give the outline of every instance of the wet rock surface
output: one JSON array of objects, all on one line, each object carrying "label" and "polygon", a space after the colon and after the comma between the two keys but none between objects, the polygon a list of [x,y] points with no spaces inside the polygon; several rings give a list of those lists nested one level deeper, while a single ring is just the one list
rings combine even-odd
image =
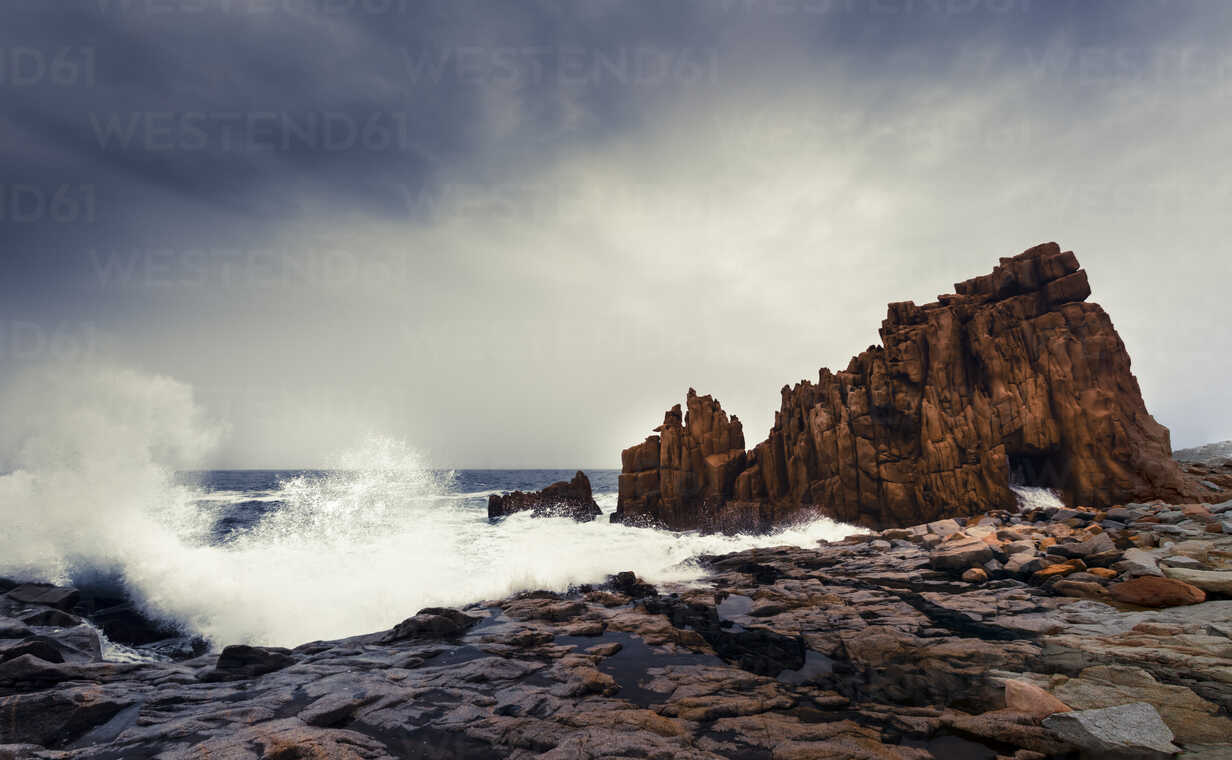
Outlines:
[{"label": "wet rock surface", "polygon": [[493,494],[489,496],[488,513],[489,519],[495,519],[519,512],[530,511],[535,517],[552,516],[565,516],[581,522],[589,522],[602,513],[594,499],[589,478],[579,470],[570,481],[561,481],[534,492],[515,491],[503,494]]},{"label": "wet rock surface", "polygon": [[709,573],[698,585],[650,585],[629,572],[564,594],[536,590],[459,609],[425,608],[387,631],[284,649],[242,645],[176,662],[105,662],[97,629],[61,608],[70,591],[0,596],[0,758],[269,758],[881,758],[921,760],[1146,757],[1219,758],[1232,752],[1232,598],[1215,583],[1178,606],[1156,608],[1123,603],[1108,589],[1137,579],[1168,580],[1168,568],[1216,574],[1232,571],[1232,536],[1208,530],[1202,514],[1183,505],[1149,504],[990,514],[865,534],[808,548],[765,548],[699,558]]}]

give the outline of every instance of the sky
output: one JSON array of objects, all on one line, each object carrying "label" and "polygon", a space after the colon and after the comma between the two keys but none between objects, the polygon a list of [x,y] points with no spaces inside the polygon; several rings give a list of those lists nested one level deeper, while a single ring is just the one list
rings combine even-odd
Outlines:
[{"label": "sky", "polygon": [[1127,346],[1148,407],[1181,447],[1232,437],[1232,299],[1228,298],[1232,193],[1232,5],[1195,0],[789,0],[478,2],[471,0],[10,0],[0,14],[0,384],[33,367],[113,366],[180,380],[227,433],[201,467],[316,467],[374,435],[403,440],[441,467],[619,467],[619,450],[641,440],[693,386],[742,418],[750,443],[765,437],[783,385],[811,377],[875,343],[888,301],[927,301],[1036,243],[1053,240],[1075,251]]}]

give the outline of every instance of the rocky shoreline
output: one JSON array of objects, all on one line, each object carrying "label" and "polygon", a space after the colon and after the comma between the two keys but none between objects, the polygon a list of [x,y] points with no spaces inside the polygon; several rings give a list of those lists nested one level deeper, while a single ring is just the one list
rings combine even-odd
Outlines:
[{"label": "rocky shoreline", "polygon": [[774,758],[1030,759],[1072,757],[1227,759],[1232,750],[1232,500],[1214,505],[1135,504],[1098,511],[1084,508],[1005,512],[857,535],[813,548],[782,547],[700,558],[710,573],[700,585],[651,587],[629,572],[569,593],[529,592],[456,610],[426,609],[387,631],[288,649],[236,646],[174,662],[104,662],[97,630],[69,612],[78,602],[72,589],[9,584],[0,611],[0,758],[270,758]]}]

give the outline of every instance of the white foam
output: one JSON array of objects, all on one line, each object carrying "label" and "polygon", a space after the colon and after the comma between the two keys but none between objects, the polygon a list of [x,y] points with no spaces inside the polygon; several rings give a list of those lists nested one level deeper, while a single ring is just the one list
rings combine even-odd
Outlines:
[{"label": "white foam", "polygon": [[618,492],[601,492],[599,493],[594,493],[593,497],[597,505],[605,515],[612,513],[616,510],[618,499]]},{"label": "white foam", "polygon": [[1010,489],[1016,494],[1019,508],[1023,510],[1046,508],[1062,508],[1066,506],[1056,491],[1043,487],[1016,485],[1011,485]]},{"label": "white foam", "polygon": [[[85,570],[117,571],[144,610],[209,637],[217,645],[239,642],[284,645],[382,630],[426,606],[463,604],[533,588],[563,590],[572,584],[600,582],[613,571],[633,570],[651,582],[684,581],[701,575],[692,557],[755,546],[812,544],[856,531],[824,518],[771,536],[700,536],[611,525],[604,517],[590,523],[515,515],[495,525],[451,490],[453,477],[430,469],[403,443],[380,438],[340,459],[337,473],[293,478],[267,497],[284,505],[224,547],[208,543],[216,502],[201,505],[202,494],[172,482],[173,468],[198,467],[219,429],[206,421],[189,388],[171,380],[121,371],[78,368],[28,380],[9,389],[0,405],[2,454],[12,471],[0,477],[0,517],[7,527],[0,539],[0,573],[67,583]],[[615,494],[597,495],[606,512],[615,507]]]}]

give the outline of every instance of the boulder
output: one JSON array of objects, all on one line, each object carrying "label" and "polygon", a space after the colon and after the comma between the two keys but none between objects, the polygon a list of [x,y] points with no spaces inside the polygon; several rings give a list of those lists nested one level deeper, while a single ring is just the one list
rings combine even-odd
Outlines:
[{"label": "boulder", "polygon": [[989,574],[987,570],[981,567],[972,567],[964,572],[961,577],[964,582],[973,583],[982,583],[988,580]]},{"label": "boulder", "polygon": [[82,679],[79,667],[58,663],[51,663],[32,654],[27,653],[0,662],[0,686],[11,686],[15,684],[28,684],[43,687],[66,681]]},{"label": "boulder", "polygon": [[1152,760],[1170,757],[1181,750],[1171,743],[1174,737],[1153,706],[1142,701],[1108,708],[1057,713],[1044,719],[1044,726],[1050,729],[1062,739],[1078,747],[1086,754],[1096,757],[1117,758],[1121,760]]},{"label": "boulder", "polygon": [[1035,554],[1034,551],[1011,554],[1005,564],[1005,571],[1017,576],[1029,576],[1044,568],[1044,560]]},{"label": "boulder", "polygon": [[[1057,489],[1069,503],[1105,507],[1160,497],[1176,502],[1195,502],[1197,488],[1173,461],[1168,431],[1147,412],[1124,345],[1103,308],[1085,301],[1091,288],[1074,255],[1049,242],[1002,261],[989,274],[956,284],[956,292],[929,304],[891,303],[880,331],[882,342],[853,358],[843,371],[820,370],[817,379],[781,388],[781,406],[767,439],[746,451],[739,420],[724,413],[717,401],[689,389],[686,415],[675,405],[652,436],[623,452],[616,520],[682,529],[707,528],[726,504],[738,502],[749,526],[765,528],[799,519],[804,510],[819,508],[840,521],[880,529],[1018,507],[1011,482]],[[1089,521],[1095,513],[1072,511],[1075,520]]]},{"label": "boulder", "polygon": [[28,654],[50,663],[65,663],[65,658],[53,640],[46,637],[36,636],[4,648],[0,648],[0,661],[5,661]]},{"label": "boulder", "polygon": [[582,471],[578,471],[571,481],[556,482],[537,492],[515,491],[501,495],[493,494],[489,496],[488,513],[489,519],[495,519],[519,512],[530,511],[534,517],[555,516],[565,516],[581,522],[591,521],[602,512],[594,500],[589,479]]},{"label": "boulder", "polygon": [[1206,592],[1232,595],[1232,571],[1199,570],[1167,566],[1163,570],[1164,575],[1169,578],[1181,581]]},{"label": "boulder", "polygon": [[224,648],[219,656],[214,669],[204,674],[203,681],[222,681],[243,680],[277,671],[294,664],[295,660],[289,649],[274,647],[263,647],[244,645],[231,645]]},{"label": "boulder", "polygon": [[1155,554],[1139,548],[1129,548],[1122,554],[1122,560],[1114,566],[1116,570],[1132,577],[1148,575],[1153,576],[1162,576],[1159,566],[1159,558]]},{"label": "boulder", "polygon": [[1091,538],[1080,542],[1055,545],[1049,548],[1048,553],[1073,558],[1086,558],[1090,556],[1110,552],[1115,552],[1116,548],[1111,538],[1105,533],[1101,533]]},{"label": "boulder", "polygon": [[1045,582],[1084,570],[1084,565],[1080,564],[1080,560],[1070,560],[1045,567],[1037,571],[1032,574],[1032,579],[1038,582]]},{"label": "boulder", "polygon": [[1108,590],[1112,597],[1118,601],[1143,607],[1159,608],[1195,604],[1205,601],[1206,595],[1201,589],[1177,579],[1146,575],[1131,580],[1111,585]]},{"label": "boulder", "polygon": [[657,591],[654,586],[643,581],[632,571],[623,571],[607,577],[608,579],[605,588],[628,596],[635,599],[656,595]]},{"label": "boulder", "polygon": [[1005,682],[1005,700],[1007,709],[1016,712],[1031,716],[1038,719],[1057,713],[1068,712],[1071,708],[1044,689],[1026,681],[1011,679]]},{"label": "boulder", "polygon": [[993,553],[991,547],[980,539],[965,537],[959,537],[941,543],[930,553],[929,562],[932,569],[959,571],[982,565],[993,558]]},{"label": "boulder", "polygon": [[1146,670],[1128,665],[1101,665],[1085,668],[1078,678],[1060,678],[1062,682],[1052,687],[1054,695],[1075,709],[1083,710],[1109,707],[1136,702],[1146,702],[1154,706],[1167,726],[1173,731],[1177,740],[1185,744],[1211,744],[1223,742],[1232,736],[1232,720],[1219,714],[1219,706],[1200,697],[1185,686],[1161,683]]},{"label": "boulder", "polygon": [[80,598],[80,594],[76,588],[62,587],[44,584],[23,584],[14,588],[7,593],[8,598],[21,603],[44,606],[67,612],[72,609]]},{"label": "boulder", "polygon": [[1107,598],[1109,593],[1103,586],[1095,582],[1089,582],[1067,579],[1063,579],[1053,583],[1051,587],[1054,592],[1063,596],[1078,598],[1099,599]]},{"label": "boulder", "polygon": [[383,643],[405,639],[420,638],[455,638],[460,636],[467,630],[482,620],[453,609],[445,608],[424,608],[415,615],[400,622],[382,638]]},{"label": "boulder", "polygon": [[0,639],[6,639],[23,638],[31,633],[30,627],[22,621],[6,617],[0,617]]},{"label": "boulder", "polygon": [[21,616],[19,621],[29,626],[70,628],[82,624],[82,619],[61,610],[49,608],[43,608]]},{"label": "boulder", "polygon": [[171,625],[151,619],[132,604],[128,602],[89,612],[88,617],[95,626],[100,627],[111,641],[132,646],[138,646],[181,636],[183,632]]},{"label": "boulder", "polygon": [[[90,744],[89,740],[105,734],[104,727],[124,712],[135,719],[138,708],[137,698],[122,691],[91,684],[70,686],[5,697],[5,719],[0,730],[0,744],[0,758],[32,758],[53,756],[32,745],[61,746],[79,737],[79,742],[68,745],[75,747]],[[31,742],[25,753],[10,743]],[[67,753],[56,752],[54,756],[60,757]],[[115,753],[118,758],[127,753]]]}]

